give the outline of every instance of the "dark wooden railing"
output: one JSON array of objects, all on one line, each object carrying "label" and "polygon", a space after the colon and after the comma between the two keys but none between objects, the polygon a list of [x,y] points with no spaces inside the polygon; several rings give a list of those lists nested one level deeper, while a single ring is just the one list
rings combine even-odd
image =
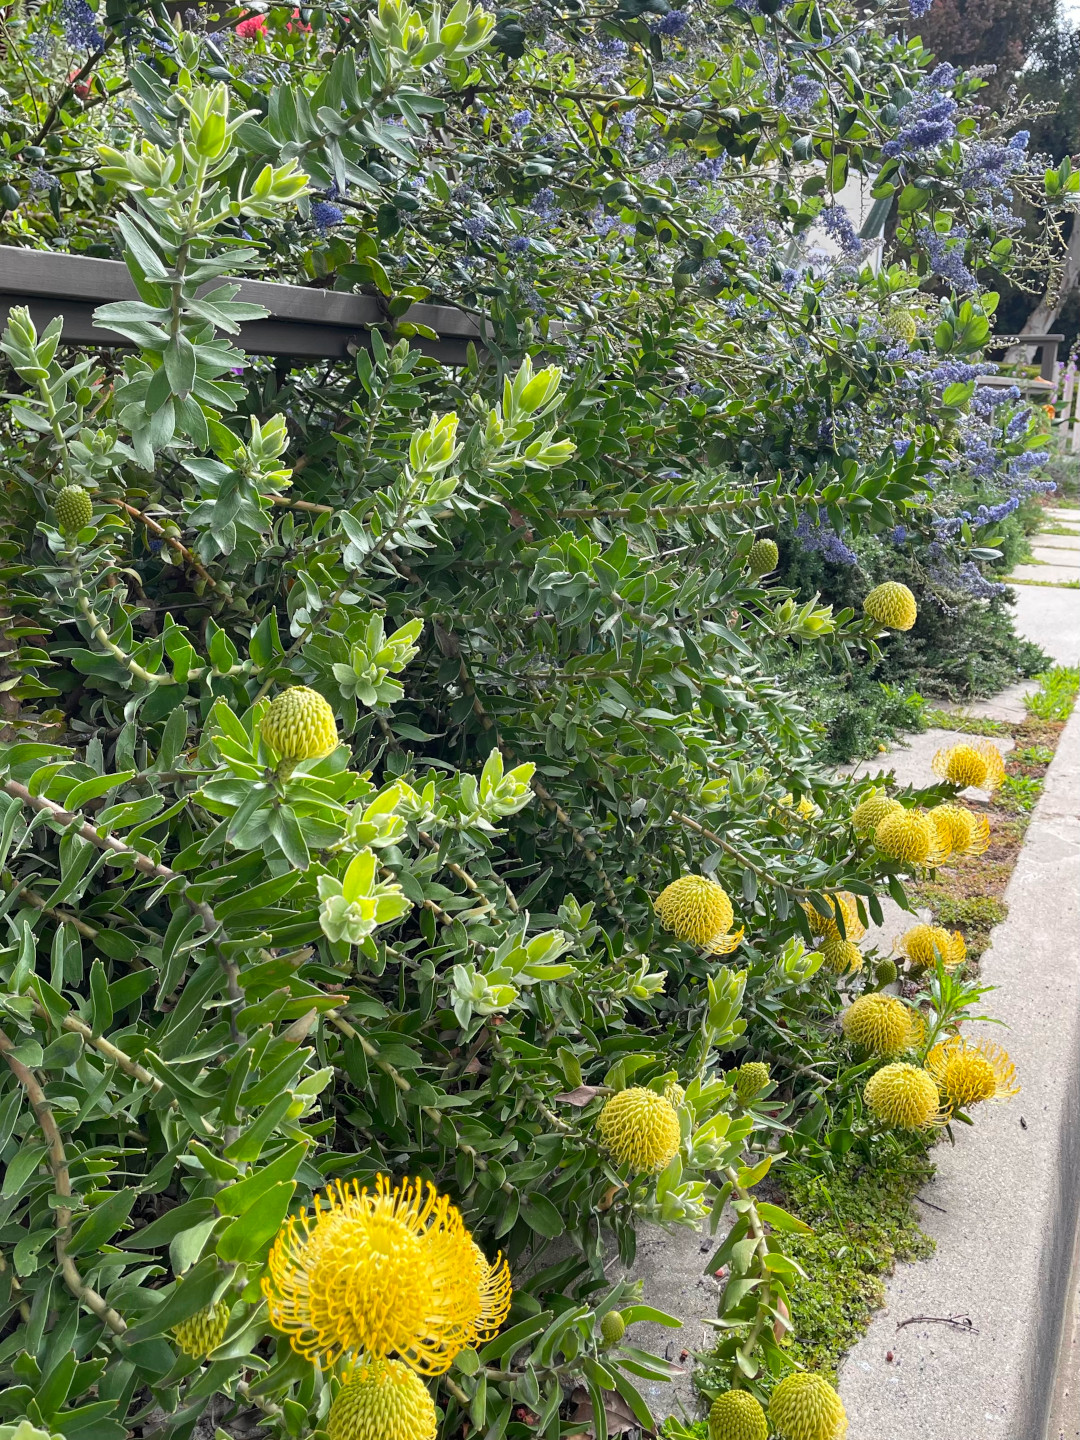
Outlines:
[{"label": "dark wooden railing", "polygon": [[[244,324],[234,342],[244,351],[303,361],[345,358],[370,344],[370,330],[381,327],[389,338],[393,327],[377,298],[254,280],[239,280],[239,300],[260,305],[269,312],[268,318]],[[64,339],[69,342],[124,347],[131,343],[111,330],[95,325],[92,316],[98,305],[139,298],[126,266],[120,262],[74,255],[0,246],[0,327],[5,323],[11,306],[26,305],[40,331],[56,314],[64,317]],[[410,343],[442,362],[454,365],[465,364],[468,342],[484,346],[480,323],[475,317],[449,306],[414,304],[401,319],[434,330],[439,339],[412,337]]]}]

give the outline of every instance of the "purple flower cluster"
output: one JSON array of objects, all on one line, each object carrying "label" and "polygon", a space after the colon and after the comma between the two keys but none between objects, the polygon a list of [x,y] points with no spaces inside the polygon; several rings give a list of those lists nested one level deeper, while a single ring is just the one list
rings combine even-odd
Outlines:
[{"label": "purple flower cluster", "polygon": [[843,254],[852,257],[861,256],[863,247],[845,207],[839,204],[835,204],[822,211],[820,218],[823,229],[838,245]]},{"label": "purple flower cluster", "polygon": [[64,30],[65,39],[72,48],[94,50],[103,48],[104,42],[101,34],[96,25],[96,15],[86,0],[63,0],[60,9],[60,20]]},{"label": "purple flower cluster", "polygon": [[904,544],[908,537],[908,531],[906,526],[902,524],[898,524],[893,530],[891,536],[893,544],[899,546]]},{"label": "purple flower cluster", "polygon": [[311,205],[310,209],[311,221],[318,231],[324,235],[342,223],[344,216],[342,209],[338,206],[326,200],[316,200]]},{"label": "purple flower cluster", "polygon": [[30,184],[33,191],[40,192],[53,190],[60,184],[57,177],[42,168],[37,168],[30,174]]},{"label": "purple flower cluster", "polygon": [[995,191],[1001,191],[1008,200],[1013,195],[1007,184],[1008,178],[1025,167],[1028,159],[1027,148],[1030,136],[1028,131],[1021,130],[1004,145],[993,142],[979,142],[972,147],[966,158],[966,164],[961,178],[966,187],[988,196]]},{"label": "purple flower cluster", "polygon": [[1017,386],[1011,386],[1006,389],[986,385],[976,386],[970,405],[971,412],[984,419],[989,418],[997,407],[1005,403],[1014,402],[1020,398],[1020,392]]},{"label": "purple flower cluster", "polygon": [[823,84],[808,75],[795,75],[787,86],[780,103],[780,108],[789,116],[801,116],[809,112],[825,93]]},{"label": "purple flower cluster", "polygon": [[949,360],[941,363],[929,372],[928,378],[931,383],[942,389],[954,383],[966,383],[982,375],[996,373],[998,367],[992,362],[973,364],[957,360]]},{"label": "purple flower cluster", "polygon": [[674,37],[682,33],[691,18],[684,10],[672,10],[666,14],[650,21],[650,28],[653,34],[662,37]]},{"label": "purple flower cluster", "polygon": [[979,506],[973,518],[974,522],[979,525],[998,523],[1016,510],[1022,501],[1014,494],[998,504],[991,506],[983,504]]},{"label": "purple flower cluster", "polygon": [[475,215],[465,218],[461,223],[462,227],[469,239],[475,243],[481,243],[494,229],[491,221],[483,215]]},{"label": "purple flower cluster", "polygon": [[917,238],[924,245],[932,272],[946,280],[958,290],[967,291],[977,288],[975,278],[965,265],[963,260],[964,250],[963,244],[949,246],[949,241],[963,241],[967,235],[963,227],[954,227],[944,235],[928,226],[919,230]]},{"label": "purple flower cluster", "polygon": [[934,4],[934,0],[909,0],[909,11],[912,19],[917,20],[922,19],[930,10]]},{"label": "purple flower cluster", "polygon": [[509,122],[511,129],[519,132],[529,125],[532,119],[532,112],[528,109],[524,109],[514,113],[511,117]]},{"label": "purple flower cluster", "polygon": [[989,581],[974,561],[967,561],[959,565],[950,560],[939,546],[932,544],[928,549],[930,560],[927,571],[935,582],[949,589],[963,592],[975,599],[991,599],[1004,593],[1006,587],[1003,583]]},{"label": "purple flower cluster", "polygon": [[857,557],[854,551],[847,546],[830,526],[819,521],[812,521],[806,511],[800,515],[795,533],[805,550],[813,552],[820,552],[825,560],[833,564],[849,566],[857,563]]},{"label": "purple flower cluster", "polygon": [[534,197],[530,207],[533,213],[547,224],[555,224],[559,219],[562,212],[556,201],[554,192],[551,187],[543,187]]},{"label": "purple flower cluster", "polygon": [[905,108],[900,117],[901,129],[897,137],[883,145],[881,154],[887,158],[902,156],[915,156],[937,148],[951,140],[956,134],[957,103],[951,95],[935,89],[926,94],[920,91]]}]

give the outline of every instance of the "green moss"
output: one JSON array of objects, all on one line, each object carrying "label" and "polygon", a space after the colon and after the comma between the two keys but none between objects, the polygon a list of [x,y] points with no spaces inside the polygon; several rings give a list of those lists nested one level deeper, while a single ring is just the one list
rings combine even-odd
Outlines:
[{"label": "green moss", "polygon": [[925,719],[929,726],[970,734],[989,736],[1009,735],[1013,728],[1007,723],[983,717],[966,716],[961,713],[932,708],[926,711]]},{"label": "green moss", "polygon": [[[933,1252],[933,1242],[921,1232],[912,1202],[919,1189],[933,1176],[933,1166],[923,1155],[892,1152],[885,1167],[871,1168],[849,1159],[839,1170],[828,1176],[794,1165],[784,1167],[782,1204],[813,1228],[813,1234],[784,1236],[784,1252],[801,1265],[808,1278],[793,1281],[790,1288],[792,1331],[782,1343],[798,1366],[821,1372],[834,1383],[839,1362],[866,1330],[873,1312],[884,1303],[883,1277],[891,1272],[897,1260],[919,1260]],[[731,1385],[730,1363],[705,1359],[694,1379],[707,1396],[718,1393]],[[705,1435],[708,1430],[691,1426],[662,1432],[673,1437]],[[764,1375],[758,1377],[765,1390],[771,1390],[780,1377]]]},{"label": "green moss", "polygon": [[866,1330],[872,1311],[883,1303],[883,1277],[892,1271],[896,1260],[921,1260],[933,1251],[933,1242],[921,1232],[912,1202],[919,1189],[932,1177],[933,1167],[923,1155],[892,1155],[887,1168],[870,1168],[850,1163],[832,1176],[795,1172],[785,1176],[789,1208],[813,1228],[813,1235],[787,1236],[785,1248],[802,1266],[809,1278],[795,1282],[791,1292],[793,1333],[790,1344],[800,1364],[834,1378],[838,1363]]}]

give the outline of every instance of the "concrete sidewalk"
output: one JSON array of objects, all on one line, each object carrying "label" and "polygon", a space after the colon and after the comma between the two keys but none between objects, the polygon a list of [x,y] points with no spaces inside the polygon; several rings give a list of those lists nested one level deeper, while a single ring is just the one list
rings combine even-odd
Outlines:
[{"label": "concrete sidewalk", "polygon": [[933,1152],[938,1174],[925,1191],[924,1228],[939,1244],[931,1260],[899,1267],[887,1286],[887,1303],[843,1366],[840,1389],[851,1422],[847,1440],[1042,1440],[1051,1408],[1059,1340],[1069,1306],[1071,1265],[1080,1199],[1080,709],[1066,727],[1006,894],[1010,912],[981,963],[981,979],[996,987],[986,1009],[1007,1025],[968,1027],[1009,1048],[1024,1092],[1011,1103],[979,1107],[974,1128],[958,1127],[955,1148],[944,1142]]}]

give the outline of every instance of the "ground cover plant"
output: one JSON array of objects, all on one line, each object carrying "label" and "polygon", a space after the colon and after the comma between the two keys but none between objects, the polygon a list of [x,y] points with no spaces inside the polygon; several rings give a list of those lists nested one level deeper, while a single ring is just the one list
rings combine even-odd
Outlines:
[{"label": "ground cover plant", "polygon": [[[844,1424],[838,1396],[785,1339],[803,1221],[753,1193],[779,1157],[826,1174],[851,1155],[886,1166],[1011,1082],[1006,1061],[966,1046],[958,1028],[982,995],[951,975],[955,940],[907,955],[928,980],[926,1008],[883,993],[856,945],[879,899],[984,839],[975,812],[948,804],[989,752],[890,802],[823,769],[807,716],[773,673],[781,651],[832,665],[902,646],[919,619],[911,588],[887,574],[841,609],[798,595],[775,574],[785,526],[829,547],[887,534],[944,586],[996,557],[997,528],[1039,484],[1041,428],[1014,394],[975,388],[995,299],[974,277],[1046,258],[1008,217],[1014,190],[1051,226],[1078,178],[1028,155],[1014,115],[979,121],[981,81],[941,66],[896,27],[908,9],[723,4],[500,13],[405,4],[195,14],[65,0],[5,22],[5,239],[124,259],[139,297],[98,308],[127,350],[82,351],[17,307],[4,330],[2,900],[2,1419],[80,1440],[222,1428],[355,1440],[547,1435],[654,1423],[641,1391],[671,1369],[633,1344],[634,1321],[657,1318],[631,1283],[607,1284],[606,1255],[633,1262],[636,1226],[737,1217],[709,1263],[727,1271],[718,1354],[731,1416],[803,1440],[808,1407],[830,1439]],[[386,319],[350,361],[308,368],[251,359],[233,340],[259,314],[233,276],[339,285],[380,297]],[[456,305],[483,323],[461,366],[425,354],[421,300]],[[837,194],[852,174],[867,175],[876,201],[860,238]],[[864,1001],[823,1079],[819,1034]],[[867,263],[887,229],[887,265]]]}]

